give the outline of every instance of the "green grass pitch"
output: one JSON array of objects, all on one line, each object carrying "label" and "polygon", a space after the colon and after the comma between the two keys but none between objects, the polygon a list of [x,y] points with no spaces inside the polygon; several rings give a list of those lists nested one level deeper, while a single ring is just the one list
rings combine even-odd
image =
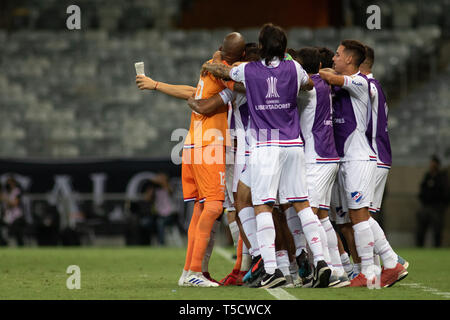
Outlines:
[{"label": "green grass pitch", "polygon": [[[185,250],[181,248],[131,247],[133,248],[7,248],[0,249],[0,299],[66,299],[94,299],[98,300],[107,299],[198,300],[249,300],[253,299],[262,300],[277,299],[266,290],[240,287],[198,288],[176,286],[184,263]],[[429,300],[450,300],[450,249],[402,249],[397,252],[410,262],[409,275],[406,279],[392,287],[378,290],[370,290],[366,288],[317,289],[295,288],[282,289],[297,299],[308,300],[364,299],[373,300]],[[210,271],[213,277],[219,280],[231,271],[233,264],[215,251],[210,262]],[[77,265],[80,269],[81,288],[69,290],[65,284],[69,276],[66,272],[69,265]],[[231,257],[233,248],[226,248]]]}]

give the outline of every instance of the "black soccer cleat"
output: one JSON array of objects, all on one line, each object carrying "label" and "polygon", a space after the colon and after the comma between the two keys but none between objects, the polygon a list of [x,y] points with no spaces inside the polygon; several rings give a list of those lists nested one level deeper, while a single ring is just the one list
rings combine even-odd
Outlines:
[{"label": "black soccer cleat", "polygon": [[324,260],[319,260],[321,261],[318,261],[317,265],[314,270],[314,275],[312,288],[326,288],[328,287],[331,273],[331,269],[329,268],[327,264]]},{"label": "black soccer cleat", "polygon": [[260,281],[259,282],[257,287],[260,288],[266,289],[273,288],[284,285],[286,282],[286,280],[284,276],[280,270],[278,269],[277,268],[273,274],[264,273]]}]

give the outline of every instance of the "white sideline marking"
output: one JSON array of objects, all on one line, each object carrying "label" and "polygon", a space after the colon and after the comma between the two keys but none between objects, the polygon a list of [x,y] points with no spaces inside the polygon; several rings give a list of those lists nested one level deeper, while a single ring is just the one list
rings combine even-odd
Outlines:
[{"label": "white sideline marking", "polygon": [[288,292],[281,288],[275,288],[271,289],[264,289],[278,300],[300,300],[300,299],[288,293]]},{"label": "white sideline marking", "polygon": [[[274,288],[272,289],[265,289],[268,293],[275,297],[278,300],[299,300],[298,298],[290,294],[281,288]],[[234,261],[231,257],[229,253],[221,247],[215,247],[214,250],[229,262],[234,263]]]},{"label": "white sideline marking", "polygon": [[434,288],[425,286],[420,284],[421,283],[410,283],[400,284],[402,283],[398,284],[401,286],[405,286],[410,287],[415,289],[419,289],[425,292],[427,292],[444,297],[445,298],[450,299],[450,292],[442,292]]}]

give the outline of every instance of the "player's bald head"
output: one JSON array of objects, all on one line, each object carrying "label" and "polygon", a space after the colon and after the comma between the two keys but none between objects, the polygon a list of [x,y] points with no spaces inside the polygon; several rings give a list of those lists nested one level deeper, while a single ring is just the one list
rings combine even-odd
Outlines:
[{"label": "player's bald head", "polygon": [[227,35],[224,39],[221,48],[223,59],[229,63],[230,65],[240,60],[244,54],[245,46],[245,39],[240,33],[236,32],[232,32]]}]

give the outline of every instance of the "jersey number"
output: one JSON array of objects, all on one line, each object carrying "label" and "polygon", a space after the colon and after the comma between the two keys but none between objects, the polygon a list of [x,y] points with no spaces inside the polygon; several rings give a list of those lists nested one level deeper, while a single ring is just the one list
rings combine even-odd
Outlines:
[{"label": "jersey number", "polygon": [[204,81],[201,79],[200,79],[197,86],[197,90],[195,96],[196,101],[197,99],[201,99],[202,97],[204,85]]}]

